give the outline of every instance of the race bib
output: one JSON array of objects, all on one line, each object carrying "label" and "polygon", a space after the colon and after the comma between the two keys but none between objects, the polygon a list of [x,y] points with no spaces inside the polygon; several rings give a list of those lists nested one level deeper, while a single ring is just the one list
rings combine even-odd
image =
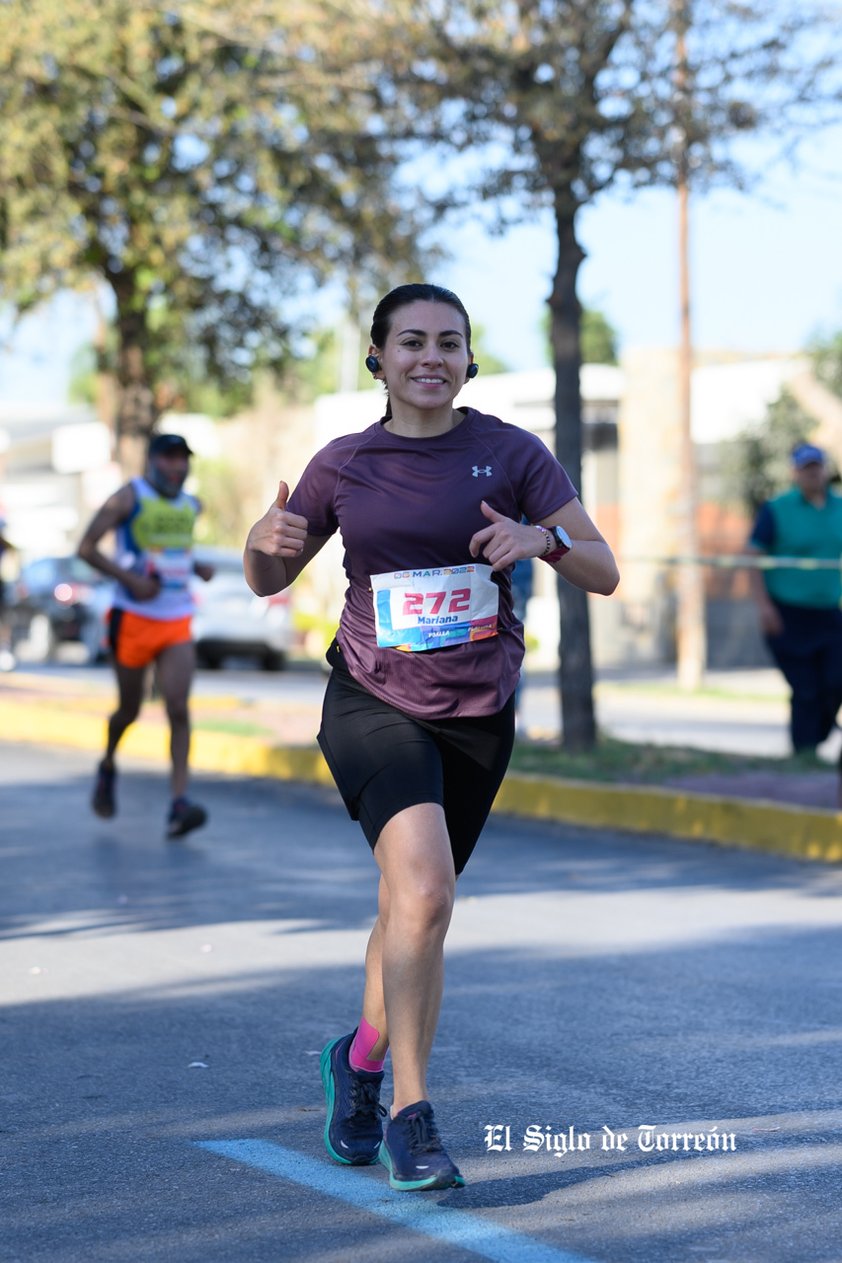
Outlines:
[{"label": "race bib", "polygon": [[193,570],[192,554],[182,549],[150,549],[147,554],[149,568],[159,576],[163,589],[184,589],[188,587]]},{"label": "race bib", "polygon": [[498,609],[498,588],[491,578],[492,570],[489,565],[471,564],[459,566],[398,571],[371,576],[377,639],[378,646],[410,651],[423,651],[486,638],[497,635]]}]

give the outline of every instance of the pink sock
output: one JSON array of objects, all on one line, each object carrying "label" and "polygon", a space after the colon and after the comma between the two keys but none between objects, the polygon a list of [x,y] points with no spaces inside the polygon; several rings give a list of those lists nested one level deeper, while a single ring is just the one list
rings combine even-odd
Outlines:
[{"label": "pink sock", "polygon": [[362,1017],[353,1041],[349,1051],[349,1062],[353,1069],[369,1072],[379,1072],[383,1070],[385,1059],[376,1060],[370,1059],[369,1055],[380,1037],[379,1031],[370,1024]]}]

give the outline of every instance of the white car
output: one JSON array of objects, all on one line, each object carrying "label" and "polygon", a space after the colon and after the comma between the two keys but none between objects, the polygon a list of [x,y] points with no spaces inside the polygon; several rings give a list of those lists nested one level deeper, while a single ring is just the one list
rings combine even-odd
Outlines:
[{"label": "white car", "polygon": [[215,567],[214,577],[208,583],[196,577],[192,588],[196,603],[193,619],[193,633],[199,665],[212,669],[219,669],[227,658],[255,658],[265,670],[282,670],[293,645],[294,633],[290,597],[287,591],[268,597],[257,596],[250,589],[243,574],[242,555],[235,550],[199,547],[193,550],[195,559]]}]

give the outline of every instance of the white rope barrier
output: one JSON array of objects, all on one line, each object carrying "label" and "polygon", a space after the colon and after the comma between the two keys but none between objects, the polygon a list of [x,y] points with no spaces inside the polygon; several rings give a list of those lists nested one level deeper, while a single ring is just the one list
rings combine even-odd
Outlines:
[{"label": "white rope barrier", "polygon": [[731,569],[735,568],[766,569],[794,569],[811,571],[828,569],[837,570],[842,569],[842,560],[801,558],[795,557],[771,557],[763,555],[748,554],[747,555],[713,556],[687,556],[675,555],[658,557],[652,556],[626,556],[621,559],[623,563],[648,564],[666,566],[697,565]]}]

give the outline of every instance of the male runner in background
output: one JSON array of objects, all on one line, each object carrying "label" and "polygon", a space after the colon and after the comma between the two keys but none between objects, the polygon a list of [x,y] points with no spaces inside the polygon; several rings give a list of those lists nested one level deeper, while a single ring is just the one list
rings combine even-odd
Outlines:
[{"label": "male runner in background", "polygon": [[[183,490],[192,453],[185,440],[176,434],[157,434],[150,441],[145,476],[133,479],[110,496],[91,520],[77,551],[87,563],[116,581],[109,635],[119,694],[118,707],[109,719],[106,751],[98,769],[91,805],[96,814],[107,819],[116,814],[116,784],[115,751],[125,731],[137,719],[143,700],[146,669],[153,661],[156,666],[157,684],[165,704],[171,735],[171,802],[166,825],[168,838],[178,837],[206,823],[206,810],[187,798],[188,764],[190,740],[189,697],[196,661],[191,629],[193,605],[190,582],[193,573],[208,581],[214,568],[194,561],[192,551],[194,525],[201,508],[198,499]],[[100,550],[100,541],[110,531],[116,535],[116,555],[112,559]]]}]

